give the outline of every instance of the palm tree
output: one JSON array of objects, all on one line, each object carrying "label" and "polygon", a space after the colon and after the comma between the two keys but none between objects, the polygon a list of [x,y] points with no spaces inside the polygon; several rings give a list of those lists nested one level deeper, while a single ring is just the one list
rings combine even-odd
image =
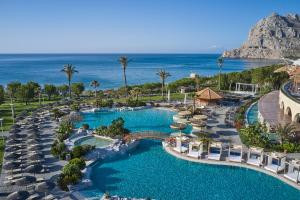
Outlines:
[{"label": "palm tree", "polygon": [[156,73],[160,78],[162,85],[161,89],[162,95],[163,98],[164,96],[165,81],[169,76],[170,78],[171,74],[162,69]]},{"label": "palm tree", "polygon": [[65,67],[60,71],[63,72],[66,74],[68,82],[69,92],[69,96],[71,99],[71,81],[74,73],[78,73],[78,72],[72,64],[67,64],[63,66]]},{"label": "palm tree", "polygon": [[139,95],[143,92],[142,91],[141,88],[137,87],[134,88],[130,91],[131,95],[135,97],[136,99],[137,102],[138,100]]},{"label": "palm tree", "polygon": [[123,77],[124,81],[125,89],[126,96],[128,96],[127,84],[126,71],[128,64],[130,61],[126,56],[121,56],[119,59],[119,61],[122,67],[123,71]]},{"label": "palm tree", "polygon": [[96,80],[93,80],[90,84],[90,86],[94,88],[95,92],[95,97],[97,97],[97,88],[100,87],[100,83]]},{"label": "palm tree", "polygon": [[222,56],[217,59],[217,64],[219,68],[219,90],[221,90],[221,73],[224,62],[224,60]]},{"label": "palm tree", "polygon": [[296,127],[293,125],[289,123],[284,125],[280,124],[276,127],[276,131],[279,136],[280,136],[281,142],[281,143],[288,140],[293,137],[293,135],[295,132]]}]

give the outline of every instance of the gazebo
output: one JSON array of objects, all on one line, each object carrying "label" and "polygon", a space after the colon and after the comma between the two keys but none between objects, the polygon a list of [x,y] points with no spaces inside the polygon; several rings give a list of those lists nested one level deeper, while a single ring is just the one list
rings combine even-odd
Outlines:
[{"label": "gazebo", "polygon": [[196,96],[195,99],[197,104],[201,106],[214,105],[215,105],[217,101],[222,99],[223,97],[219,94],[208,87],[200,91],[196,92]]}]

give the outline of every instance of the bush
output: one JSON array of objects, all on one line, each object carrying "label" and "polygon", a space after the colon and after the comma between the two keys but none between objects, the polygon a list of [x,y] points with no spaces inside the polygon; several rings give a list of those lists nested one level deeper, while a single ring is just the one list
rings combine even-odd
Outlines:
[{"label": "bush", "polygon": [[75,158],[69,161],[70,164],[73,164],[79,167],[80,170],[82,170],[86,167],[85,160],[82,158]]},{"label": "bush", "polygon": [[71,184],[75,184],[79,182],[82,176],[82,173],[78,165],[72,163],[68,163],[68,164],[64,166],[62,172],[58,178],[57,182],[59,186],[62,190],[68,191],[68,190],[67,186]]},{"label": "bush", "polygon": [[87,145],[83,145],[79,146],[75,146],[71,152],[71,155],[72,159],[75,158],[80,158],[82,157],[91,150],[95,148],[95,146]]},{"label": "bush", "polygon": [[270,142],[266,136],[267,130],[266,126],[263,124],[258,123],[256,124],[247,126],[249,127],[240,128],[240,136],[241,140],[245,145],[250,146],[256,146],[261,147],[263,148],[267,146]]},{"label": "bush", "polygon": [[127,103],[127,106],[131,107],[135,107],[146,106],[146,103],[142,101],[138,100],[134,100],[130,98],[129,98],[126,103]]},{"label": "bush", "polygon": [[124,127],[124,120],[122,118],[118,118],[118,119],[112,121],[112,124],[109,126],[101,126],[96,129],[96,134],[113,138],[119,137],[123,137],[130,132],[129,131],[129,130],[125,128]]},{"label": "bush", "polygon": [[66,146],[65,143],[61,142],[60,142],[57,140],[55,140],[51,147],[51,151],[52,155],[61,159],[65,159],[66,154],[67,154],[66,150]]}]

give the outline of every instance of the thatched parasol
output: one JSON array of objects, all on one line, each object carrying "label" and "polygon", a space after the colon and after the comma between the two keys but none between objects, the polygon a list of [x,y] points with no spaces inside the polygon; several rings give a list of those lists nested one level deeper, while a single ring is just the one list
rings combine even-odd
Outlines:
[{"label": "thatched parasol", "polygon": [[32,154],[31,154],[27,157],[30,159],[35,160],[39,160],[44,158],[44,155],[40,153],[34,153]]},{"label": "thatched parasol", "polygon": [[28,191],[17,191],[15,192],[14,192],[10,194],[7,196],[7,200],[26,200],[29,196],[30,195]]},{"label": "thatched parasol", "polygon": [[24,171],[28,173],[38,173],[42,171],[43,170],[43,166],[39,164],[35,164],[37,165],[31,165],[25,168]]},{"label": "thatched parasol", "polygon": [[198,120],[206,120],[209,118],[205,115],[195,115],[194,114],[193,119]]},{"label": "thatched parasol", "polygon": [[14,169],[20,166],[20,164],[15,162],[8,162],[3,165],[3,169],[10,170]]},{"label": "thatched parasol", "polygon": [[170,125],[170,128],[177,130],[183,130],[188,126],[186,124],[180,123],[174,123]]},{"label": "thatched parasol", "polygon": [[38,183],[35,187],[35,191],[40,192],[44,192],[45,194],[45,198],[46,196],[46,194],[51,191],[51,190],[55,188],[55,183],[48,181],[44,181],[46,182]]},{"label": "thatched parasol", "polygon": [[36,182],[36,178],[32,176],[25,176],[17,180],[16,181],[16,185],[21,186],[26,186],[28,185]]}]

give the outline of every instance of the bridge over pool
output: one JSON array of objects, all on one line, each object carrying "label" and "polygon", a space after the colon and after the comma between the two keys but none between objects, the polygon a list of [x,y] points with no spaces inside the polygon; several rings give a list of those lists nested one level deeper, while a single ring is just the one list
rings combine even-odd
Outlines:
[{"label": "bridge over pool", "polygon": [[132,139],[139,139],[137,140],[144,139],[151,139],[160,140],[164,140],[169,137],[169,134],[161,132],[155,131],[138,131],[140,132],[135,132],[131,133],[129,137]]}]

